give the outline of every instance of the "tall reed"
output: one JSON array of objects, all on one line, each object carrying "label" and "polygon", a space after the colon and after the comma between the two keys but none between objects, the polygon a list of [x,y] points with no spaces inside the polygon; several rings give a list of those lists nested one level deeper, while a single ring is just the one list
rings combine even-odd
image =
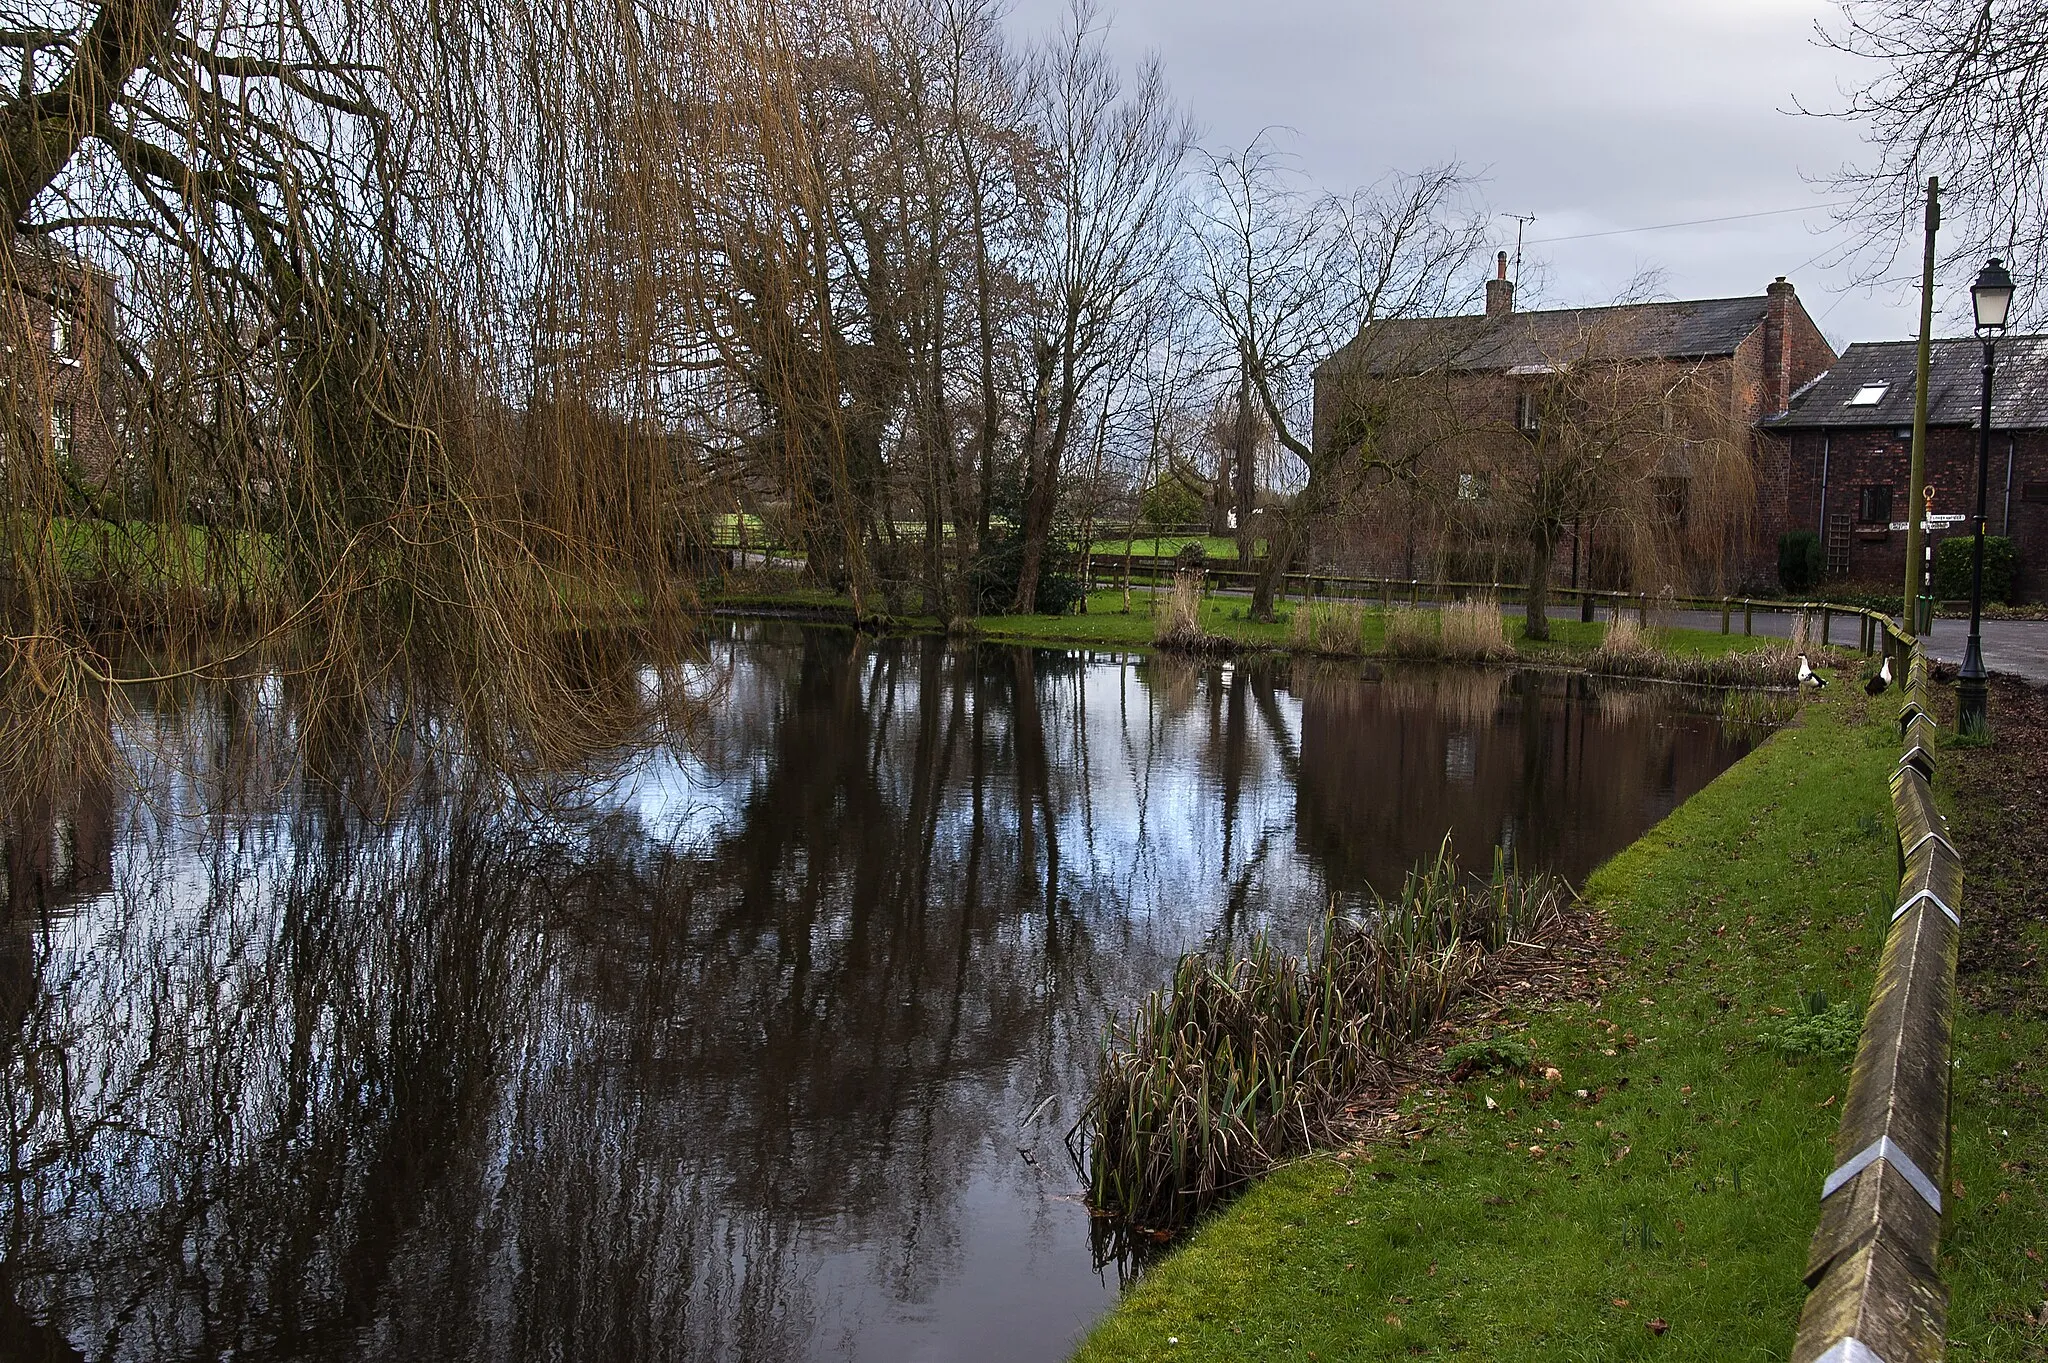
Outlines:
[{"label": "tall reed", "polygon": [[1441,626],[1442,655],[1447,659],[1466,661],[1497,661],[1513,655],[1513,648],[1507,637],[1503,615],[1498,600],[1490,595],[1449,603],[1443,610]]},{"label": "tall reed", "polygon": [[1330,914],[1306,956],[1283,952],[1261,933],[1240,956],[1182,956],[1170,984],[1145,999],[1128,1025],[1111,1029],[1092,1094],[1070,1136],[1095,1209],[1128,1232],[1168,1235],[1256,1174],[1339,1134],[1348,1100],[1388,1079],[1388,1061],[1437,1022],[1517,944],[1539,942],[1556,934],[1571,899],[1569,887],[1556,877],[1515,875],[1497,852],[1490,879],[1465,876],[1447,838],[1433,861],[1412,869],[1397,897],[1379,898],[1361,919]]},{"label": "tall reed", "polygon": [[1442,643],[1437,620],[1433,613],[1398,605],[1385,613],[1384,652],[1391,657],[1420,659],[1441,657]]},{"label": "tall reed", "polygon": [[1589,660],[1587,669],[1602,675],[1652,677],[1698,685],[1748,687],[1781,687],[1795,684],[1797,643],[1713,655],[1677,654],[1660,646],[1633,614],[1617,611]]},{"label": "tall reed", "polygon": [[1207,647],[1211,642],[1202,629],[1200,612],[1202,600],[1200,571],[1180,571],[1175,574],[1172,587],[1155,620],[1154,639],[1157,645],[1170,648],[1199,649]]},{"label": "tall reed", "polygon": [[1364,651],[1365,608],[1358,602],[1327,601],[1306,603],[1293,614],[1290,629],[1290,643],[1295,649],[1332,656],[1356,656]]}]

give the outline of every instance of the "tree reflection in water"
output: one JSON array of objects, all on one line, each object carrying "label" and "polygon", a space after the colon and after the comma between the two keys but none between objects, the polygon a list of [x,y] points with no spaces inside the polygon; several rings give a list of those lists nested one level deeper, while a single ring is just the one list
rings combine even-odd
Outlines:
[{"label": "tree reflection in water", "polygon": [[[714,643],[706,670],[654,683],[630,666],[596,682],[653,707],[666,687],[721,682],[713,715],[686,748],[645,743],[642,728],[520,799],[436,742],[410,747],[393,734],[454,721],[363,714],[358,731],[298,732],[290,686],[271,675],[154,694],[114,739],[133,755],[142,795],[106,782],[16,800],[0,952],[0,1078],[9,1138],[0,1255],[0,1336],[31,1358],[893,1358],[915,1350],[1052,1360],[1107,1300],[1061,1145],[1105,1019],[1162,978],[1176,952],[1309,923],[1329,892],[1354,896],[1456,831],[1469,853],[1498,840],[1578,875],[1740,754],[1711,718],[1675,712],[1663,698],[1602,706],[1556,679],[1202,667],[745,626]],[[393,785],[389,754],[415,758]]]}]

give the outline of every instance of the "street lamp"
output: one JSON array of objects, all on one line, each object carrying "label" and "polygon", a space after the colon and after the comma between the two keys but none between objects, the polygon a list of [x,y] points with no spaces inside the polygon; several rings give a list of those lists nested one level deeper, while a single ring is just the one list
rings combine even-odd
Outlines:
[{"label": "street lamp", "polygon": [[1958,729],[1966,734],[1982,734],[1988,726],[1988,687],[1981,649],[1981,616],[1989,450],[1995,345],[2007,325],[2014,288],[2013,280],[2000,259],[1992,257],[1980,273],[1971,289],[1977,334],[1984,345],[1977,492],[1972,579],[1970,631],[1958,686]]}]

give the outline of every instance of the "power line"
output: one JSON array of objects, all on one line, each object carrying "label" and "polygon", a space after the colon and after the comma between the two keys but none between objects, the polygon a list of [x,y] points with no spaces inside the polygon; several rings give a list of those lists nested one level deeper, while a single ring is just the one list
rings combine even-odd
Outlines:
[{"label": "power line", "polygon": [[1592,232],[1548,238],[1529,240],[1526,245],[1548,244],[1703,225],[1707,225],[1795,213],[1806,213],[1817,209],[1837,206],[1848,201],[1827,201],[1807,205],[1678,222]]}]

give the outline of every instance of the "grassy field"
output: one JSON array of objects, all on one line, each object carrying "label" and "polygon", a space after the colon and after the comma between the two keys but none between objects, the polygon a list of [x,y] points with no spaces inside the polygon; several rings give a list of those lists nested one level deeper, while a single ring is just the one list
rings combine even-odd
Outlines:
[{"label": "grassy field", "polygon": [[1310,1159],[1271,1176],[1142,1280],[1081,1348],[1080,1359],[1405,1359],[1419,1356],[1526,1360],[1783,1359],[1804,1297],[1800,1276],[1846,1076],[1847,1055],[1788,1055],[1762,1039],[1806,1013],[1813,993],[1862,1009],[1896,880],[1886,774],[1897,754],[1888,715],[1869,719],[1846,673],[1824,699],[1594,875],[1585,890],[1603,921],[1597,998],[1502,1011],[1469,1034],[1515,1034],[1538,1057],[1530,1074],[1427,1084],[1407,1099],[1396,1127],[1408,1134],[1363,1146],[1350,1160]]},{"label": "grassy field", "polygon": [[[1106,590],[1090,593],[1086,614],[983,617],[976,624],[982,636],[991,640],[1131,647],[1149,646],[1153,642],[1152,594],[1149,588],[1133,588],[1129,613],[1123,612],[1121,591]],[[1205,632],[1246,645],[1283,648],[1289,645],[1295,603],[1283,604],[1274,623],[1250,620],[1245,598],[1221,595],[1204,598],[1202,620]],[[1540,643],[1523,637],[1521,615],[1510,612],[1506,620],[1511,640],[1519,651],[1538,659],[1551,654],[1561,659],[1597,647],[1606,625],[1552,619],[1552,640]],[[1768,646],[1772,639],[1674,629],[1653,631],[1658,643],[1673,651],[1708,656]],[[1375,609],[1366,613],[1364,642],[1368,651],[1380,648],[1384,640],[1383,616]]]}]

